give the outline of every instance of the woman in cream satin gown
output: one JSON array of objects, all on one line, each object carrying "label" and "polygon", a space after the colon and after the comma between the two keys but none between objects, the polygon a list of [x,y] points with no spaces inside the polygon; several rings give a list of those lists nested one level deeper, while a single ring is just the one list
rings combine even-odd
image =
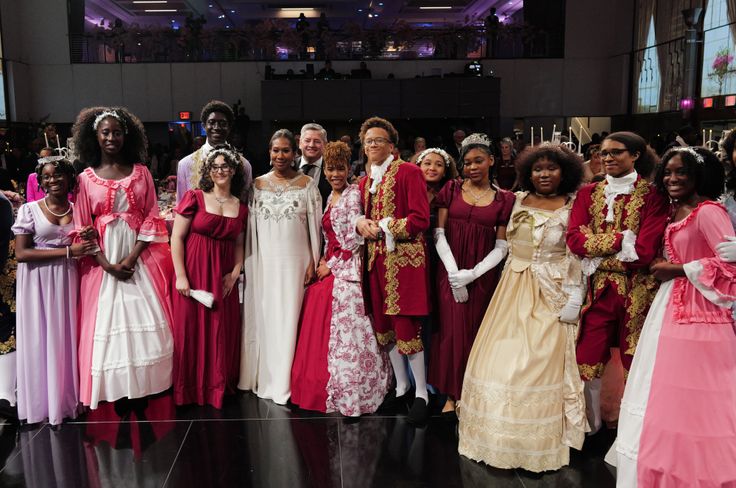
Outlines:
[{"label": "woman in cream satin gown", "polygon": [[[467,457],[500,468],[521,468],[536,472],[558,469],[569,463],[569,447],[581,448],[587,426],[584,411],[583,386],[578,373],[575,356],[576,323],[561,322],[560,317],[569,309],[566,320],[575,322],[584,291],[580,262],[565,246],[565,232],[574,196],[562,194],[563,187],[573,191],[577,186],[579,162],[570,170],[570,155],[560,148],[545,145],[525,156],[533,161],[520,164],[520,180],[536,192],[518,192],[507,231],[509,254],[501,279],[482,322],[468,360],[458,412],[459,424],[459,453]],[[546,195],[542,193],[531,173],[537,174],[540,162],[556,168],[558,179],[577,177],[574,186],[560,185]],[[553,207],[562,205],[555,210],[537,209],[536,205]],[[558,199],[558,203],[543,204],[545,198]]]}]

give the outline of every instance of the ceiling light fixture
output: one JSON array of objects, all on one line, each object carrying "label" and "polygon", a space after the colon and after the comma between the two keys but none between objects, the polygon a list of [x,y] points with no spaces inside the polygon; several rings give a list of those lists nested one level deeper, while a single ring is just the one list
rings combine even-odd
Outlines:
[{"label": "ceiling light fixture", "polygon": [[419,9],[422,10],[450,10],[454,7],[450,6],[420,6]]},{"label": "ceiling light fixture", "polygon": [[315,10],[314,8],[308,7],[304,8],[294,7],[283,7],[279,9],[281,10],[279,11],[286,12],[300,12],[298,13],[305,12],[310,12]]},{"label": "ceiling light fixture", "polygon": [[146,13],[166,13],[177,12],[177,9],[147,9],[143,11]]}]

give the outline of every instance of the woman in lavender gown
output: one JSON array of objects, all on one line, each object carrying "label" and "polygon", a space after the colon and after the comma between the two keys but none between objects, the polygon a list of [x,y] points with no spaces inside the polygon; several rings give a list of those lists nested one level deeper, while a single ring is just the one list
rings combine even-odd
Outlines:
[{"label": "woman in lavender gown", "polygon": [[16,235],[17,281],[17,356],[17,398],[19,419],[31,423],[41,422],[47,418],[52,425],[60,424],[66,417],[76,417],[79,396],[76,352],[77,342],[77,291],[79,287],[76,263],[72,258],[94,252],[97,248],[93,240],[73,244],[70,235],[74,227],[72,220],[73,205],[67,197],[76,180],[72,164],[59,156],[40,159],[37,169],[38,180],[46,195],[42,199],[25,204],[20,208],[12,230]]}]

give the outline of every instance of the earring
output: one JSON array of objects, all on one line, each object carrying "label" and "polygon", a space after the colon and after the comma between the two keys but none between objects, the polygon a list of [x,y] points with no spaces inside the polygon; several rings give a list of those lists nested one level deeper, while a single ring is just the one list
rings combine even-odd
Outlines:
[{"label": "earring", "polygon": [[273,166],[273,162],[271,161],[269,161],[269,166],[273,167],[271,166]]}]

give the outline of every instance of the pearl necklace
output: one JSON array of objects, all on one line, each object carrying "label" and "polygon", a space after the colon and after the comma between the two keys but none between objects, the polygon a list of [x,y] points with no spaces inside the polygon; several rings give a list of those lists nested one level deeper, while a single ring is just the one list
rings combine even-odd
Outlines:
[{"label": "pearl necklace", "polygon": [[66,211],[62,214],[58,214],[52,211],[49,206],[47,202],[47,197],[43,197],[45,198],[43,200],[46,207],[47,211],[58,218],[61,218],[67,215],[71,212],[72,208],[71,203],[67,202],[68,206]]}]

